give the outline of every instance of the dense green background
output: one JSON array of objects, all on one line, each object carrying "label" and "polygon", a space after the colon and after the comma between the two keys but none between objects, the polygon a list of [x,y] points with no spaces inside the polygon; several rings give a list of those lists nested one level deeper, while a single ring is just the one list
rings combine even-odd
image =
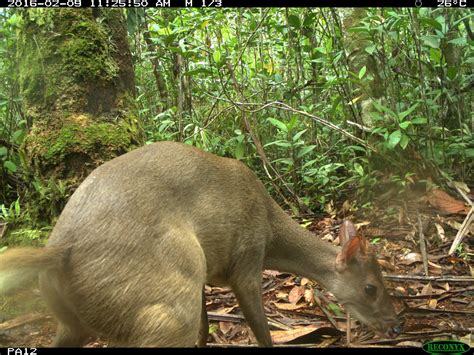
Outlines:
[{"label": "dense green background", "polygon": [[[277,201],[294,212],[323,210],[326,203],[332,199],[341,202],[349,196],[365,207],[387,184],[396,185],[402,192],[426,181],[441,185],[451,180],[463,181],[472,185],[474,148],[472,104],[473,58],[472,10],[444,9],[309,9],[254,8],[250,9],[155,9],[126,11],[128,38],[135,72],[136,92],[133,105],[148,143],[163,140],[179,140],[217,154],[242,160],[260,176]],[[2,10],[0,14],[0,217],[9,228],[0,244],[39,241],[46,235],[60,208],[48,209],[50,215],[43,217],[34,211],[42,206],[63,206],[72,191],[59,180],[43,180],[25,172],[25,152],[22,148],[29,124],[19,84],[22,79],[19,56],[27,51],[19,40],[20,16],[17,12]]]}]

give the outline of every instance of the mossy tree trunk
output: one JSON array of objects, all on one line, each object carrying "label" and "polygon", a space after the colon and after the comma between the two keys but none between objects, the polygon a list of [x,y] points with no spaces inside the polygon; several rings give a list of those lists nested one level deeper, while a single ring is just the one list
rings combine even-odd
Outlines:
[{"label": "mossy tree trunk", "polygon": [[71,9],[28,9],[20,12],[18,55],[20,89],[30,129],[23,145],[25,171],[30,174],[33,184],[27,200],[36,214],[32,218],[50,220],[59,214],[67,198],[94,167],[143,143],[143,131],[134,110],[135,81],[123,10]]},{"label": "mossy tree trunk", "polygon": [[377,65],[377,63],[373,55],[368,53],[365,48],[372,44],[370,39],[360,32],[350,32],[349,28],[360,26],[361,21],[367,17],[367,10],[363,8],[354,8],[350,9],[342,9],[341,12],[345,13],[345,17],[343,21],[345,44],[348,50],[349,69],[356,74],[365,66],[366,68],[366,77],[372,78],[365,80],[365,85],[359,87],[357,92],[354,93],[354,97],[360,96],[359,102],[361,110],[361,123],[370,127],[372,126],[372,120],[369,114],[373,109],[372,100],[376,100],[384,98],[386,90],[381,74],[382,70]]}]

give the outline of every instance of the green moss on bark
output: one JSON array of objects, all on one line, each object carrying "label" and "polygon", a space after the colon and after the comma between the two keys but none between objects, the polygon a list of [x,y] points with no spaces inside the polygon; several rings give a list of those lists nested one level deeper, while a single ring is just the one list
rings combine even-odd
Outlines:
[{"label": "green moss on bark", "polygon": [[[28,11],[20,10],[18,57],[20,88],[28,120],[32,125],[23,145],[25,171],[34,182],[27,198],[37,209],[37,215],[51,220],[80,182],[98,165],[144,143],[142,128],[134,113],[133,99],[135,87],[133,69],[122,10],[78,9],[29,9]],[[50,205],[56,206],[53,210]]]}]

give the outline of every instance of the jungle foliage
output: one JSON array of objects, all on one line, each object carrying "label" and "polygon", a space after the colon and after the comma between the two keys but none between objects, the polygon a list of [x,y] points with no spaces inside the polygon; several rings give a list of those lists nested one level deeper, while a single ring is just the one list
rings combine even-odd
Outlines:
[{"label": "jungle foliage", "polygon": [[[365,9],[361,10],[320,8],[283,9],[279,8],[229,9],[126,9],[129,41],[134,63],[138,116],[145,130],[147,143],[163,140],[179,140],[217,154],[242,160],[258,173],[276,199],[294,210],[322,210],[330,199],[341,200],[348,195],[357,196],[361,204],[370,200],[387,181],[404,189],[427,180],[442,184],[451,180],[460,180],[472,185],[474,148],[472,104],[474,44],[472,11],[455,9]],[[29,218],[29,211],[22,209],[25,190],[33,186],[23,173],[22,162],[25,158],[22,144],[29,125],[19,90],[17,16],[14,11],[1,11],[0,16],[0,190],[1,217],[5,223],[49,227]],[[38,195],[46,201],[64,197],[60,181],[54,184],[37,181]],[[23,235],[29,236],[40,237],[28,229]]]}]

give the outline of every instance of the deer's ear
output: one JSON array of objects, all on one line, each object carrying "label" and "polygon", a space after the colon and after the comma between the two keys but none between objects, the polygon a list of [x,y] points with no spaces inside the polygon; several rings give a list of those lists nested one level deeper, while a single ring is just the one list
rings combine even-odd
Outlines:
[{"label": "deer's ear", "polygon": [[336,269],[340,272],[345,270],[347,266],[349,260],[356,255],[357,251],[361,249],[363,242],[362,238],[356,235],[351,238],[343,245],[342,249],[336,258]]},{"label": "deer's ear", "polygon": [[340,245],[343,246],[351,239],[355,237],[357,235],[357,231],[354,225],[351,221],[347,220],[344,220],[341,225],[339,231],[339,237]]}]

